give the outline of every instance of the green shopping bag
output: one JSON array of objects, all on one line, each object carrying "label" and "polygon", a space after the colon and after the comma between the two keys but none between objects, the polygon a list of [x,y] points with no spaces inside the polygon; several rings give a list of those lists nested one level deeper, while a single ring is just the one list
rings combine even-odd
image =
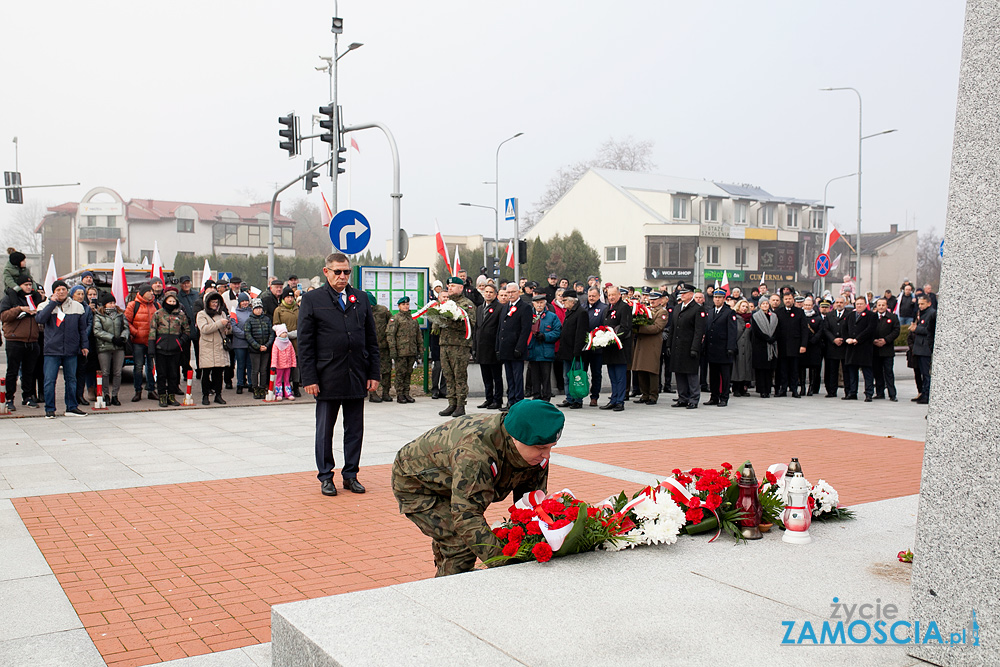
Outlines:
[{"label": "green shopping bag", "polygon": [[578,357],[573,360],[568,376],[567,394],[574,399],[583,399],[589,394],[589,384],[587,374],[583,367],[582,359]]}]

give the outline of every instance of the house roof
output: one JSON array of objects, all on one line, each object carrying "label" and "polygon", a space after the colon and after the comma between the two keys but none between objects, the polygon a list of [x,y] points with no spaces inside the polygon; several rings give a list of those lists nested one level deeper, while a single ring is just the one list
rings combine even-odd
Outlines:
[{"label": "house roof", "polygon": [[[862,233],[862,253],[877,250],[905,236],[918,234],[916,230],[909,230],[909,231],[887,232]],[[843,236],[852,247],[857,247],[856,241],[857,235],[844,234]]]},{"label": "house roof", "polygon": [[[270,202],[254,204],[247,206],[236,206],[221,204],[212,204],[144,199],[132,199],[127,203],[126,218],[132,220],[140,220],[157,221],[163,219],[175,219],[178,207],[189,206],[196,210],[199,220],[206,221],[220,221],[224,220],[245,221],[256,221],[261,213],[269,213]],[[294,224],[294,220],[280,214],[280,208],[276,210],[275,223]],[[236,215],[235,219],[228,216],[224,218],[220,214],[224,211],[231,211]]]}]

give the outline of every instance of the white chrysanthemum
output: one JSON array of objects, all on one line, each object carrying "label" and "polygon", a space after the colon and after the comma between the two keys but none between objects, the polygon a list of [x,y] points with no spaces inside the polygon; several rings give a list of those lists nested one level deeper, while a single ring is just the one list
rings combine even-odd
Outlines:
[{"label": "white chrysanthemum", "polygon": [[462,315],[462,309],[453,301],[449,300],[439,306],[438,309],[443,313],[447,313],[451,315],[453,319],[459,319]]},{"label": "white chrysanthemum", "polygon": [[815,506],[813,510],[813,515],[817,516],[823,513],[828,513],[833,511],[837,508],[839,501],[839,496],[836,490],[824,480],[820,479],[817,484],[812,487],[811,494],[815,501]]},{"label": "white chrysanthemum", "polygon": [[595,333],[593,337],[593,347],[604,347],[613,343],[615,337],[613,332],[609,330],[600,330]]}]

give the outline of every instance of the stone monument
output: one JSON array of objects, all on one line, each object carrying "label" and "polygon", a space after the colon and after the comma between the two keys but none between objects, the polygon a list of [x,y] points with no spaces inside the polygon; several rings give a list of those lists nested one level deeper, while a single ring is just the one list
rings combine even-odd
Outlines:
[{"label": "stone monument", "polygon": [[[977,294],[995,295],[1000,287],[1000,236],[997,225],[1000,214],[1000,5],[996,0],[968,0],[964,28],[942,274],[938,314],[912,581],[910,619],[921,621],[921,636],[931,621],[937,624],[946,643],[951,641],[950,633],[966,631],[963,644],[914,644],[909,651],[912,656],[948,667],[1000,664],[1000,648],[996,639],[1000,590],[1000,496],[996,473],[1000,459],[1000,392],[996,391],[1000,368],[1000,330],[994,308],[984,307]],[[970,646],[978,635],[979,646]]]}]

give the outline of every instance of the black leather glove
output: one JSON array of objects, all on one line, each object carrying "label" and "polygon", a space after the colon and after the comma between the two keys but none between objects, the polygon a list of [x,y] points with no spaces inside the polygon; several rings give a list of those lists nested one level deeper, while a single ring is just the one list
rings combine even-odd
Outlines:
[{"label": "black leather glove", "polygon": [[733,357],[736,355],[736,351],[734,350],[730,350],[727,352],[729,357]]},{"label": "black leather glove", "polygon": [[112,344],[116,347],[124,347],[125,343],[123,337],[119,336],[114,336],[112,339]]},{"label": "black leather glove", "polygon": [[517,360],[521,360],[522,358],[522,354],[520,351],[516,350],[514,352],[514,359]]},{"label": "black leather glove", "polygon": [[698,357],[698,353],[694,351],[690,351],[690,357],[693,359],[697,359]]}]

